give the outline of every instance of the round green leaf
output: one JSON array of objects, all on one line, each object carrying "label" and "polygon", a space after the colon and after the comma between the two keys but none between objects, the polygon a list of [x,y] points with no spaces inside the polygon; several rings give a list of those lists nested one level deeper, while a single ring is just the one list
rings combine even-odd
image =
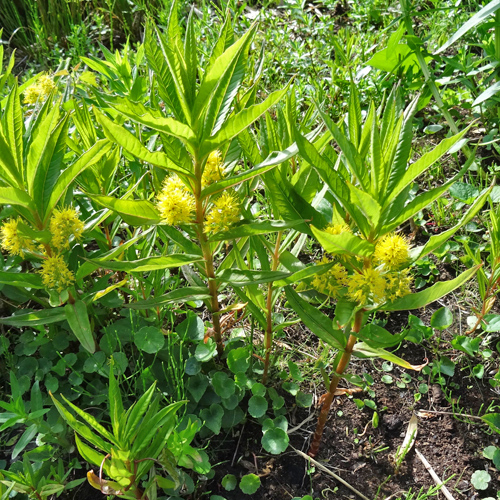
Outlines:
[{"label": "round green leaf", "polygon": [[240,482],[240,488],[242,492],[249,495],[253,494],[257,491],[261,484],[260,478],[254,474],[248,474],[243,476]]},{"label": "round green leaf", "polygon": [[312,404],[313,399],[313,395],[311,394],[307,394],[301,391],[299,391],[296,396],[296,402],[298,406],[306,408],[310,407]]},{"label": "round green leaf", "polygon": [[260,396],[252,396],[249,401],[248,406],[248,410],[250,414],[255,418],[259,418],[263,416],[266,412],[268,408],[268,402],[264,397]]},{"label": "round green leaf", "polygon": [[282,429],[278,427],[274,427],[274,428],[267,430],[264,434],[261,441],[262,445],[267,452],[277,455],[284,452],[288,448],[289,439],[288,434]]},{"label": "round green leaf", "polygon": [[205,421],[205,426],[209,428],[215,435],[219,434],[221,428],[222,418],[224,414],[223,408],[218,404],[211,404],[210,408],[206,408],[202,410],[200,416]]},{"label": "round green leaf", "polygon": [[430,322],[432,327],[439,330],[443,330],[449,327],[453,322],[453,316],[450,310],[446,307],[442,307],[435,312],[432,316]]},{"label": "round green leaf", "polygon": [[134,342],[138,349],[147,353],[152,354],[156,353],[163,348],[164,344],[164,336],[160,329],[155,327],[149,326],[140,329],[134,336]]},{"label": "round green leaf", "polygon": [[258,396],[265,396],[266,392],[266,387],[261,383],[257,382],[253,384],[251,390],[253,395]]},{"label": "round green leaf", "polygon": [[471,481],[472,484],[476,490],[486,490],[491,480],[491,476],[486,471],[482,470],[477,470],[472,474]]},{"label": "round green leaf", "polygon": [[245,373],[248,369],[250,365],[250,354],[246,347],[240,347],[229,352],[227,359],[227,364],[229,369],[235,374],[239,372]]},{"label": "round green leaf", "polygon": [[227,374],[223,372],[216,372],[212,378],[212,384],[215,391],[217,395],[224,399],[228,398],[234,394],[235,390],[235,384],[234,380],[229,378]]},{"label": "round green leaf", "polygon": [[237,481],[236,477],[232,474],[227,474],[222,480],[222,484],[223,488],[227,491],[231,491],[235,489],[237,485]]}]

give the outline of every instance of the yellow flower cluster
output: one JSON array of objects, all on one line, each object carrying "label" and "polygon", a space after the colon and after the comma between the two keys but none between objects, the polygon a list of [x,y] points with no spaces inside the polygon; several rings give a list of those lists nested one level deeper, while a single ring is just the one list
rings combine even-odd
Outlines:
[{"label": "yellow flower cluster", "polygon": [[0,231],[1,244],[2,248],[8,251],[12,255],[18,255],[24,258],[24,251],[34,251],[35,246],[32,240],[20,234],[18,226],[22,219],[18,218],[16,219],[11,219],[4,223]]},{"label": "yellow flower cluster", "polygon": [[28,105],[34,105],[38,101],[44,101],[49,95],[56,86],[52,78],[47,75],[42,75],[35,83],[27,88],[24,92],[24,103]]},{"label": "yellow flower cluster", "polygon": [[176,174],[166,178],[163,185],[162,190],[158,196],[157,201],[157,206],[161,216],[169,226],[178,224],[189,223],[193,221],[196,206],[194,196],[188,191],[180,178]]},{"label": "yellow flower cluster", "polygon": [[387,268],[391,270],[398,270],[409,261],[409,248],[408,241],[400,235],[394,234],[387,234],[378,241],[375,248],[374,256],[375,262],[379,265],[383,264]]},{"label": "yellow flower cluster", "polygon": [[69,240],[72,235],[78,242],[81,239],[84,228],[83,222],[79,219],[77,211],[70,207],[59,210],[55,209],[50,221],[49,228],[52,235],[51,240],[51,245],[60,252],[65,249],[69,249]]},{"label": "yellow flower cluster", "polygon": [[223,171],[221,168],[222,163],[220,151],[216,150],[216,151],[211,152],[207,160],[202,176],[202,186],[205,187],[209,185],[222,179],[223,177]]},{"label": "yellow flower cluster", "polygon": [[[322,274],[318,275],[313,279],[312,284],[319,292],[334,298],[338,297],[338,293],[343,287],[347,286],[348,280],[348,274],[346,268],[339,263],[334,264],[328,271]],[[327,257],[322,257],[324,258],[316,264],[325,264],[331,262]]]},{"label": "yellow flower cluster", "polygon": [[[331,297],[337,298],[340,294],[342,287],[347,289],[346,297],[361,306],[370,305],[377,305],[395,300],[411,293],[410,289],[412,281],[409,268],[401,270],[409,260],[409,246],[406,239],[396,234],[388,234],[381,238],[376,244],[374,253],[370,260],[371,264],[364,264],[364,268],[349,275],[347,269],[339,262],[326,272],[313,278],[312,285],[320,292]],[[337,224],[329,226],[326,230],[331,234],[340,234],[351,231],[347,225]],[[359,267],[359,263],[365,261],[356,257],[354,267]],[[320,264],[331,262],[328,258],[324,257]],[[343,256],[338,256],[345,263]]]},{"label": "yellow flower cluster", "polygon": [[328,225],[325,229],[325,233],[326,232],[333,235],[337,235],[342,234],[347,232],[350,233],[352,232],[350,228],[347,224],[343,223],[339,223],[341,224],[332,224]]},{"label": "yellow flower cluster", "polygon": [[43,284],[49,289],[53,289],[60,292],[66,289],[74,283],[75,279],[73,272],[69,270],[67,265],[61,255],[54,255],[46,259],[43,264],[40,272]]},{"label": "yellow flower cluster", "polygon": [[210,210],[206,218],[206,224],[205,231],[208,232],[216,233],[228,230],[231,226],[240,220],[240,216],[241,208],[237,195],[229,191],[225,191],[219,198],[214,201],[213,206]]}]

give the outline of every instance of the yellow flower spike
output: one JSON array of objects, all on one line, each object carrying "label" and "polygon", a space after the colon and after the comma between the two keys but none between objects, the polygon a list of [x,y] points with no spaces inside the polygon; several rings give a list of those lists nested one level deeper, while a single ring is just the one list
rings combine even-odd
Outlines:
[{"label": "yellow flower spike", "polygon": [[389,273],[386,277],[387,286],[386,287],[386,299],[391,302],[397,299],[405,296],[411,293],[410,287],[412,282],[412,276],[410,276],[410,270],[406,269],[398,273],[398,272]]},{"label": "yellow flower spike", "polygon": [[18,255],[24,258],[24,252],[27,250],[32,251],[36,248],[31,240],[18,233],[18,226],[22,219],[18,218],[16,219],[11,219],[3,224],[2,228],[0,229],[1,247],[6,250],[12,255]]},{"label": "yellow flower spike", "polygon": [[[312,284],[319,292],[334,298],[338,297],[338,294],[341,289],[347,285],[348,281],[348,274],[346,268],[339,263],[337,263],[326,272],[320,275],[318,275],[313,279]],[[323,259],[316,264],[324,264],[329,262],[329,258],[323,257]]]},{"label": "yellow flower spike", "polygon": [[78,218],[78,213],[74,208],[69,207],[67,208],[53,210],[54,211],[49,224],[49,229],[52,235],[51,241],[51,245],[55,248],[60,251],[65,249],[69,249],[70,245],[69,240],[72,235],[78,242],[81,239],[84,228],[84,223]]},{"label": "yellow flower spike", "polygon": [[347,224],[343,223],[339,224],[332,224],[328,225],[325,229],[325,233],[326,232],[333,235],[337,235],[348,232],[348,233],[352,233],[351,229],[350,228]]},{"label": "yellow flower spike", "polygon": [[61,255],[54,255],[56,256],[48,257],[43,263],[40,273],[42,277],[42,281],[45,287],[60,292],[66,289],[74,283],[75,279],[73,272],[69,270],[67,265]]},{"label": "yellow flower spike", "polygon": [[384,264],[389,270],[398,270],[409,261],[409,245],[407,240],[401,236],[393,233],[384,236],[378,241],[375,248],[374,257],[376,264]]},{"label": "yellow flower spike", "polygon": [[386,287],[386,281],[379,270],[370,267],[365,269],[360,273],[356,273],[348,278],[348,293],[349,297],[360,305],[364,305],[371,300],[374,304],[379,303],[384,299]]},{"label": "yellow flower spike", "polygon": [[174,225],[192,222],[196,207],[194,196],[188,191],[180,178],[175,175],[165,178],[162,190],[157,198],[157,207],[163,220],[169,225]]},{"label": "yellow flower spike", "polygon": [[239,201],[237,197],[233,192],[225,191],[219,198],[214,201],[213,205],[206,218],[206,223],[205,232],[209,232],[216,233],[226,231],[234,224],[240,220],[240,214],[241,210]]},{"label": "yellow flower spike", "polygon": [[28,87],[24,92],[24,103],[28,105],[34,105],[39,100],[45,100],[52,91],[56,86],[51,77],[47,75],[41,75],[36,82],[36,83]]},{"label": "yellow flower spike", "polygon": [[221,167],[222,163],[220,151],[216,150],[216,151],[211,152],[207,160],[202,176],[202,186],[205,187],[224,178],[223,171]]}]

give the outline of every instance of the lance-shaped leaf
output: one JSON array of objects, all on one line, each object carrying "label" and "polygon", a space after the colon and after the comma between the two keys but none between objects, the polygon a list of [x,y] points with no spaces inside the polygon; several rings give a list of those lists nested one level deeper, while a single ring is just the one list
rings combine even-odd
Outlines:
[{"label": "lance-shaped leaf", "polygon": [[0,177],[7,183],[13,186],[22,186],[22,179],[20,173],[15,169],[16,162],[12,152],[9,144],[3,134],[1,129],[0,132]]},{"label": "lance-shaped leaf", "polygon": [[272,282],[277,280],[281,280],[291,275],[291,273],[283,271],[264,271],[244,270],[227,269],[217,274],[216,281],[219,283],[229,283],[234,287],[241,287]]},{"label": "lance-shaped leaf", "polygon": [[209,241],[226,241],[247,236],[263,234],[268,234],[281,231],[292,228],[304,223],[303,219],[296,221],[259,221],[240,225],[224,232],[218,233],[211,237]]},{"label": "lance-shaped leaf", "polygon": [[292,308],[296,312],[307,327],[324,342],[342,351],[346,345],[346,340],[342,331],[334,328],[332,320],[326,316],[320,311],[301,298],[290,286],[285,288],[287,298]]},{"label": "lance-shaped leaf", "polygon": [[161,152],[151,152],[140,142],[138,138],[122,126],[118,125],[108,118],[101,112],[96,109],[94,111],[97,120],[101,125],[107,138],[120,146],[128,152],[143,161],[179,174],[193,177],[192,173],[181,166],[175,163],[165,154]]},{"label": "lance-shaped leaf", "polygon": [[439,299],[457,288],[474,276],[480,266],[474,266],[461,274],[452,280],[437,283],[430,287],[420,292],[410,294],[382,306],[378,309],[386,311],[394,311],[409,310],[421,308]]},{"label": "lance-shaped leaf", "polygon": [[456,225],[444,232],[430,237],[428,241],[423,247],[415,248],[411,253],[412,258],[416,260],[420,259],[438,248],[444,243],[463,226],[468,223],[471,219],[477,215],[487,199],[490,193],[492,188],[489,188],[482,193],[471,206]]},{"label": "lance-shaped leaf", "polygon": [[350,201],[360,210],[364,217],[368,220],[371,227],[377,227],[381,213],[381,208],[379,204],[369,193],[364,191],[349,183],[348,185],[351,195]]},{"label": "lance-shaped leaf", "polygon": [[24,191],[20,189],[13,187],[0,187],[0,204],[17,205],[26,208],[31,211],[34,210],[34,204],[32,198]]},{"label": "lance-shaped leaf", "polygon": [[288,160],[298,153],[298,149],[295,143],[282,151],[275,151],[269,154],[269,155],[262,163],[247,171],[212,184],[202,190],[201,197],[204,198],[208,197],[232,187],[257,176],[265,173]]},{"label": "lance-shaped leaf", "polygon": [[[75,441],[79,452],[83,459],[90,464],[98,465],[96,466],[100,467],[102,463],[105,473],[109,475],[109,463],[105,461],[105,455],[99,453],[93,448],[89,446],[79,438],[78,434],[75,434]],[[93,485],[95,484],[90,483],[92,486],[97,487]]]},{"label": "lance-shaped leaf", "polygon": [[421,371],[425,367],[427,363],[420,365],[413,365],[396,355],[384,349],[372,347],[363,342],[358,342],[354,347],[353,351],[353,355],[360,358],[380,358],[386,360],[410,370]]},{"label": "lance-shaped leaf", "polygon": [[470,126],[461,132],[449,138],[443,140],[431,151],[425,154],[413,163],[408,166],[401,174],[390,179],[387,190],[386,205],[393,199],[408,185],[414,181],[419,176],[423,173],[450,150],[453,145],[454,145],[466,134],[470,127]]},{"label": "lance-shaped leaf", "polygon": [[4,115],[2,120],[3,130],[7,143],[9,144],[15,160],[15,164],[12,167],[20,176],[23,170],[23,117],[21,109],[19,92],[17,80],[15,80],[5,106]]},{"label": "lance-shaped leaf", "polygon": [[0,283],[7,284],[18,287],[27,288],[41,289],[45,288],[42,282],[42,278],[40,274],[20,273],[8,272],[4,271],[0,271]]},{"label": "lance-shaped leaf", "polygon": [[364,257],[368,257],[373,254],[375,248],[373,244],[351,233],[347,232],[338,235],[334,235],[311,226],[311,229],[314,235],[325,250],[332,255],[340,253]]},{"label": "lance-shaped leaf", "polygon": [[211,296],[208,288],[204,287],[186,287],[177,289],[162,296],[157,298],[152,298],[138,301],[125,305],[125,307],[136,309],[147,309],[159,307],[166,304],[180,302],[180,303],[198,300],[202,300],[211,298]]},{"label": "lance-shaped leaf", "polygon": [[189,147],[196,141],[196,137],[192,129],[188,126],[170,117],[156,116],[150,110],[140,103],[136,103],[123,99],[108,99],[108,103],[117,111],[133,121],[158,131],[178,138]]},{"label": "lance-shaped leaf", "polygon": [[17,327],[26,326],[39,326],[59,322],[66,319],[64,308],[60,307],[58,308],[48,309],[20,314],[9,317],[0,318],[0,323]]},{"label": "lance-shaped leaf", "polygon": [[103,156],[111,149],[112,145],[108,140],[99,140],[92,148],[86,152],[71,165],[64,170],[59,176],[53,188],[45,208],[44,220],[46,221],[50,216],[53,210],[68,188],[78,175],[86,169],[100,161]]},{"label": "lance-shaped leaf", "polygon": [[89,319],[86,305],[82,300],[77,300],[72,304],[66,304],[65,309],[66,318],[74,334],[85,349],[92,354],[95,352],[95,341]]},{"label": "lance-shaped leaf", "polygon": [[271,107],[277,103],[288,91],[289,84],[283,89],[272,93],[262,103],[256,104],[244,109],[235,115],[230,117],[216,134],[202,143],[201,147],[200,156],[203,157],[207,155],[212,151],[216,149],[220,149],[224,144],[230,141],[237,136],[240,132],[248,127],[261,116]]},{"label": "lance-shaped leaf", "polygon": [[[220,81],[226,75],[234,72],[235,63],[238,59],[242,51],[255,35],[257,23],[254,23],[246,33],[238,40],[230,46],[211,63],[204,77],[194,104],[194,118],[199,119],[203,111],[207,106],[211,100],[211,96],[215,93],[220,85]],[[227,33],[230,28],[230,22],[227,18],[224,27],[226,31],[222,33]],[[224,48],[220,47],[221,51]]]},{"label": "lance-shaped leaf", "polygon": [[89,261],[100,266],[100,267],[116,271],[133,272],[145,272],[178,267],[200,261],[202,260],[201,256],[184,254],[172,254],[167,256],[149,257],[131,261],[113,261],[97,259],[89,259]]},{"label": "lance-shaped leaf", "polygon": [[109,209],[116,213],[118,213],[126,223],[135,226],[157,224],[161,222],[161,218],[154,204],[146,200],[132,200],[120,199],[104,195],[98,195],[90,194],[90,198],[95,201],[100,205]]},{"label": "lance-shaped leaf", "polygon": [[[111,453],[111,443],[116,444],[113,436],[109,432],[104,429],[106,439],[111,438],[109,443],[103,439],[93,430],[83,423],[78,420],[50,393],[50,395],[58,411],[71,428],[82,437],[99,449],[105,452],[106,454]],[[76,411],[83,411],[70,403],[65,397],[61,395],[63,400]],[[100,432],[102,426],[92,417],[97,424],[96,432]],[[92,416],[87,414],[88,418]]]},{"label": "lance-shaped leaf", "polygon": [[370,323],[361,329],[358,333],[353,332],[351,333],[371,347],[382,348],[392,347],[399,344],[408,334],[410,330],[397,334],[392,334],[380,326]]}]

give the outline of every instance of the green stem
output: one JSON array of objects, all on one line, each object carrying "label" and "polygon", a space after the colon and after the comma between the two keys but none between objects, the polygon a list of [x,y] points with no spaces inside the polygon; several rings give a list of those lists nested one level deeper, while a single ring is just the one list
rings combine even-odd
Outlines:
[{"label": "green stem", "polygon": [[358,333],[361,328],[364,310],[361,310],[356,312],[351,334],[348,339],[346,347],[340,359],[333,375],[331,379],[329,388],[322,405],[315,432],[308,455],[312,457],[315,457],[319,449],[323,432],[334,396],[340,380],[349,363],[357,338],[353,333]]},{"label": "green stem", "polygon": [[215,274],[213,257],[213,253],[205,232],[205,208],[201,196],[201,181],[202,175],[200,162],[195,161],[195,178],[194,194],[196,205],[196,229],[205,264],[205,270],[208,283],[209,292],[211,296],[211,308],[213,327],[213,333],[217,346],[218,355],[222,356],[224,348],[220,323],[220,309],[218,299],[218,287]]},{"label": "green stem", "polygon": [[[264,339],[265,354],[264,367],[264,371],[262,379],[262,384],[266,384],[267,382],[270,360],[270,355],[272,347],[273,332],[272,317],[272,310],[273,306],[272,301],[272,291],[273,281],[268,284],[267,303],[266,302],[267,313],[267,324]],[[279,264],[279,251],[283,232],[279,230],[277,237],[274,252],[272,256],[272,265],[271,267],[272,271],[276,271]]]}]

